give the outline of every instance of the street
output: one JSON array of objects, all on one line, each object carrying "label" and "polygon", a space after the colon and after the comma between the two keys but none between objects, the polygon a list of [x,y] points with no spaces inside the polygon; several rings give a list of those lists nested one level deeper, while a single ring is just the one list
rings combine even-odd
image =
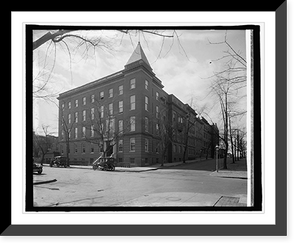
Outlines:
[{"label": "street", "polygon": [[56,178],[56,182],[34,185],[34,206],[44,206],[49,207],[62,206],[66,207],[79,206],[106,206],[110,207],[117,206],[132,207],[142,206],[246,206],[247,200],[247,180],[243,177],[237,177],[239,172],[245,175],[245,167],[241,167],[240,172],[236,168],[234,176],[229,173],[234,171],[221,172],[214,172],[213,161],[194,162],[182,165],[160,168],[153,168],[153,170],[142,171],[131,171],[117,167],[115,172],[98,170],[94,171],[91,167],[52,168],[45,166],[42,175],[34,175],[34,181],[48,181]]}]

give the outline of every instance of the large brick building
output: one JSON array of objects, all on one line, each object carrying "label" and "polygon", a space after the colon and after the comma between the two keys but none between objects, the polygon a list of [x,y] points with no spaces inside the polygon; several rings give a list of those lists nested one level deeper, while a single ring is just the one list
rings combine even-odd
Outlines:
[{"label": "large brick building", "polygon": [[63,156],[69,152],[70,163],[91,164],[103,151],[108,156],[113,154],[119,164],[134,166],[142,166],[165,162],[181,161],[184,155],[185,145],[187,145],[185,159],[191,159],[200,156],[203,145],[203,132],[205,125],[194,110],[188,105],[183,103],[173,95],[165,92],[161,80],[156,77],[139,43],[123,69],[123,70],[76,88],[63,93],[59,95],[59,131],[60,151]]}]

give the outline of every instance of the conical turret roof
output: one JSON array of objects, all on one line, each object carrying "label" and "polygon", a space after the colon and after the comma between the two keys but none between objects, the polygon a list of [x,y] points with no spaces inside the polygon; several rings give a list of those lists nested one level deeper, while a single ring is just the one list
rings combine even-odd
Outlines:
[{"label": "conical turret roof", "polygon": [[146,56],[140,44],[140,42],[138,42],[138,44],[135,50],[134,51],[126,64],[127,65],[137,61],[142,60],[151,67],[149,62],[148,61]]}]

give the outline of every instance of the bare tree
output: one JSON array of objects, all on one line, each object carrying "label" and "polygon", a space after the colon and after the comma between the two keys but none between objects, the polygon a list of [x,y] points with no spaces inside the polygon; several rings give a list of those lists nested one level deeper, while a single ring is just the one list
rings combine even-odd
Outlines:
[{"label": "bare tree", "polygon": [[192,108],[187,104],[186,105],[186,111],[187,113],[185,117],[184,118],[184,123],[182,132],[183,138],[183,163],[187,162],[186,161],[186,160],[188,149],[189,138],[191,138],[191,131],[193,130],[192,134],[193,132],[194,134],[194,128],[196,123],[199,116],[199,114]]},{"label": "bare tree", "polygon": [[231,135],[232,127],[232,113],[235,112],[235,116],[240,115],[246,115],[246,110],[233,111],[239,109],[239,104],[241,99],[245,97],[246,94],[243,91],[241,95],[241,90],[246,87],[246,74],[247,64],[246,59],[231,46],[227,39],[227,31],[224,37],[224,41],[215,43],[209,42],[209,43],[214,45],[221,44],[226,45],[227,49],[224,53],[226,55],[214,61],[222,61],[224,69],[218,72],[214,72],[213,76],[210,76],[213,80],[211,84],[211,91],[210,93],[217,97],[218,102],[219,102],[223,125],[223,133],[220,137],[224,143],[225,147],[224,165],[224,169],[227,169],[227,155],[229,147],[230,142],[233,149],[233,140]]},{"label": "bare tree", "polygon": [[70,148],[71,136],[75,122],[75,119],[72,119],[72,117],[70,113],[67,115],[66,114],[68,113],[64,112],[64,107],[60,106],[62,107],[59,107],[60,111],[59,109],[61,123],[58,125],[61,125],[62,129],[61,130],[62,133],[60,135],[62,140],[66,147],[66,163],[68,167],[70,164],[69,153],[70,155]]},{"label": "bare tree", "polygon": [[172,144],[174,136],[174,129],[173,124],[169,121],[167,113],[168,109],[166,108],[164,108],[164,109],[160,111],[159,117],[157,120],[157,126],[156,135],[158,135],[160,139],[160,142],[156,145],[161,147],[161,166],[165,166],[164,165],[165,156],[168,150],[170,144]]},{"label": "bare tree", "polygon": [[46,154],[51,147],[52,145],[51,141],[49,137],[50,134],[48,130],[49,126],[43,125],[42,124],[43,135],[38,135],[34,133],[33,132],[33,137],[34,145],[36,146],[37,150],[36,150],[38,155],[39,154],[41,153],[42,158],[40,163],[43,164],[44,162],[44,158]]}]

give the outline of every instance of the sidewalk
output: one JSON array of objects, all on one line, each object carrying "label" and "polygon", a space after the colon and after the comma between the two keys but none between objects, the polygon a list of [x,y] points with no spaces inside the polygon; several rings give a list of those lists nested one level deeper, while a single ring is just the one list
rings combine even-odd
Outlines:
[{"label": "sidewalk", "polygon": [[180,207],[184,206],[211,207],[215,206],[216,207],[226,207],[247,206],[247,196],[245,195],[224,196],[220,194],[216,193],[211,193],[207,194],[203,193],[187,192],[164,192],[162,193],[152,193],[145,195],[139,197],[126,202],[122,203],[116,206],[137,206],[141,207],[146,206],[173,206]]},{"label": "sidewalk", "polygon": [[[167,168],[177,166],[183,164],[182,162],[175,162],[171,163],[164,163],[164,166],[161,166],[161,164],[156,164],[146,167],[147,166],[141,167],[118,167],[120,166],[115,167],[115,171],[120,172],[142,172],[155,170]],[[70,168],[77,169],[89,169],[93,170],[92,165],[70,165],[69,169]],[[195,159],[197,160],[192,160],[186,161],[186,164],[192,163],[203,160],[204,159]],[[45,167],[50,166],[46,164],[46,165],[44,164]]]},{"label": "sidewalk", "polygon": [[232,159],[229,158],[227,162],[227,169],[223,169],[223,165],[222,161],[220,162],[221,166],[219,170],[217,171],[212,172],[210,175],[212,176],[228,178],[232,178],[247,179],[247,167],[245,159],[240,159],[242,160],[236,161],[233,165],[231,161]]},{"label": "sidewalk", "polygon": [[[246,164],[245,159],[240,160],[233,164],[232,165],[231,160],[232,159],[228,158],[227,165],[228,169],[223,169],[223,159],[219,159],[219,169],[217,173],[216,168],[216,163],[215,159],[207,159],[200,158],[202,159],[189,160],[184,163],[182,162],[164,163],[164,166],[157,164],[146,167],[115,167],[115,172],[144,172],[158,170],[173,168],[180,169],[188,169],[208,171],[213,172],[209,174],[215,177],[234,178],[247,179],[247,168]],[[93,170],[92,165],[70,165],[70,169],[88,169]],[[200,164],[194,166],[189,164],[198,163]],[[43,166],[50,167],[47,164]]]}]

